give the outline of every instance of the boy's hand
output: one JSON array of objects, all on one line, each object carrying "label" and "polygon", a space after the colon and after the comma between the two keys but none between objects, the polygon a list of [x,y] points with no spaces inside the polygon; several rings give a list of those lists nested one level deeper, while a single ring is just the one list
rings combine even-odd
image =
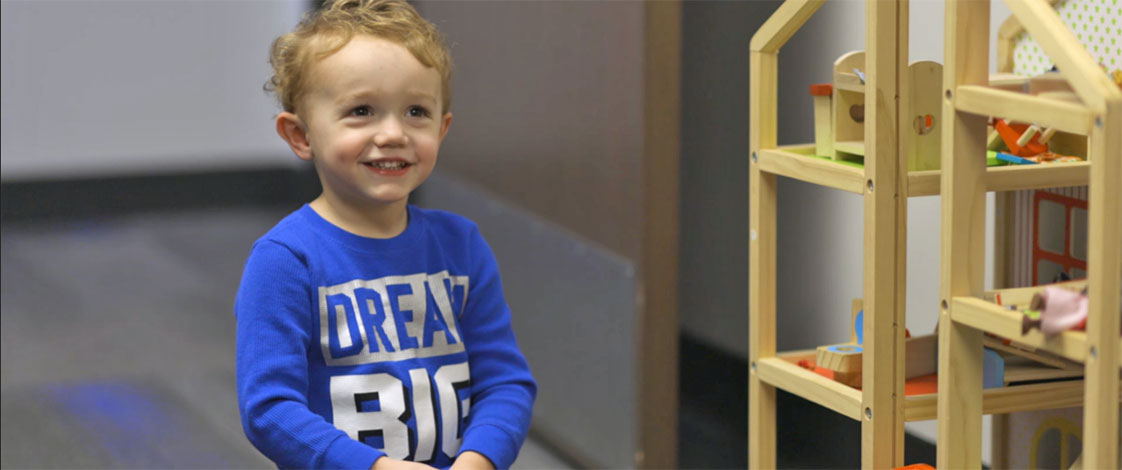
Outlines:
[{"label": "boy's hand", "polygon": [[372,470],[435,470],[435,468],[425,464],[416,462],[399,460],[393,459],[386,456],[383,456],[378,458],[370,468]]},{"label": "boy's hand", "polygon": [[465,451],[456,458],[449,470],[494,470],[495,468],[491,462],[487,458],[480,454],[473,451]]}]

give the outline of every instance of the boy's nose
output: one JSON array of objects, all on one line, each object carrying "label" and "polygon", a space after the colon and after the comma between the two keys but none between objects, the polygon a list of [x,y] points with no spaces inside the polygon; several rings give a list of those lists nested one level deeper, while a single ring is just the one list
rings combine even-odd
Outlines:
[{"label": "boy's nose", "polygon": [[404,144],[406,137],[400,122],[396,119],[392,118],[386,118],[380,124],[374,136],[375,144],[380,147],[400,145]]}]

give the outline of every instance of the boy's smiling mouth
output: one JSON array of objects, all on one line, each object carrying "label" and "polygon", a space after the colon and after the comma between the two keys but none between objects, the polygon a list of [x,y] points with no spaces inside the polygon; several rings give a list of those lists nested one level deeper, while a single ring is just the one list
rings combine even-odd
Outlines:
[{"label": "boy's smiling mouth", "polygon": [[381,175],[392,176],[403,175],[412,164],[402,159],[396,158],[390,158],[386,159],[382,159],[361,163],[374,172]]}]

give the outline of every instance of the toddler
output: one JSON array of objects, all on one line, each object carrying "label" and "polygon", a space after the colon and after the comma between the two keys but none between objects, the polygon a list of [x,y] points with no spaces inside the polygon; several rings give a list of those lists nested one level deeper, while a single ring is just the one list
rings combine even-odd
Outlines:
[{"label": "toddler", "polygon": [[298,157],[315,163],[323,194],[282,220],[252,246],[235,302],[237,385],[240,412],[247,437],[264,454],[282,468],[506,468],[515,460],[528,428],[537,387],[516,344],[494,257],[474,224],[455,214],[407,205],[408,195],[429,176],[450,123],[450,57],[438,31],[407,4],[396,0],[342,0],[326,4],[273,44],[270,61],[275,71],[266,88],[274,92],[284,109],[276,118],[276,131]]}]

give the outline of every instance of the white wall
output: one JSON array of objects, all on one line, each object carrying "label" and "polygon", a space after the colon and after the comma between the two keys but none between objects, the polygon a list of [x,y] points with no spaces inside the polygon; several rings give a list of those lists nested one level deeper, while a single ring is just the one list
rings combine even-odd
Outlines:
[{"label": "white wall", "polygon": [[6,1],[0,2],[2,21],[2,164],[0,170],[3,181],[195,170],[229,167],[291,165],[295,160],[273,131],[272,118],[278,109],[261,88],[271,71],[266,61],[271,40],[293,27],[305,3],[301,0],[233,1],[178,0],[153,2],[112,0],[96,1]]}]

